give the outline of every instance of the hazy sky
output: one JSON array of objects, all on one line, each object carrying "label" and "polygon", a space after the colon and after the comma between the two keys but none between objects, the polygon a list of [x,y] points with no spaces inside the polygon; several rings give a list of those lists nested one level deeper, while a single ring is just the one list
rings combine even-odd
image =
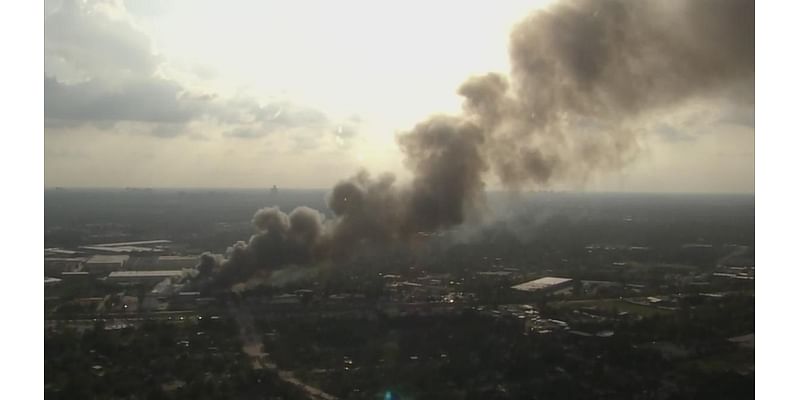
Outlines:
[{"label": "hazy sky", "polygon": [[[45,1],[45,186],[123,187],[128,186],[173,187],[327,187],[363,168],[376,172],[389,171],[406,178],[401,155],[394,141],[395,133],[405,131],[432,113],[458,113],[462,103],[455,91],[468,76],[493,71],[508,73],[507,39],[514,24],[551,1],[454,2],[284,1],[205,1],[191,0]],[[724,100],[697,100],[649,116],[641,128],[639,156],[622,170],[602,173],[586,184],[564,183],[555,189],[654,191],[752,192],[754,188],[754,111]]]}]

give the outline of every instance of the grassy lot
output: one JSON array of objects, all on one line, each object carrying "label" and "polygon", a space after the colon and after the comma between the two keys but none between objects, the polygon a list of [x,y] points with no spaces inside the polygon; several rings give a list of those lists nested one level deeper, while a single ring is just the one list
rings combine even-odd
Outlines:
[{"label": "grassy lot", "polygon": [[752,367],[754,363],[754,352],[742,349],[729,353],[714,355],[685,362],[683,366],[687,368],[695,368],[707,373],[721,372],[741,370],[746,370]]},{"label": "grassy lot", "polygon": [[661,309],[655,307],[642,305],[632,304],[619,299],[590,299],[588,300],[579,300],[554,302],[549,305],[555,308],[572,309],[577,309],[587,307],[594,307],[599,310],[612,312],[615,308],[617,312],[627,312],[631,314],[638,315],[645,317],[654,315],[671,313],[673,311]]}]

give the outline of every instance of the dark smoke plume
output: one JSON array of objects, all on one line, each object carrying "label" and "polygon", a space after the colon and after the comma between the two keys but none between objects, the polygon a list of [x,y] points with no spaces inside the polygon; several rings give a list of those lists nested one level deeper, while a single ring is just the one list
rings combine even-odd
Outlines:
[{"label": "dark smoke plume", "polygon": [[634,0],[579,0],[561,2],[524,20],[512,32],[510,43],[512,74],[510,79],[494,73],[469,79],[458,92],[465,97],[465,118],[475,121],[483,130],[486,141],[485,154],[495,173],[503,183],[512,187],[527,183],[546,184],[554,180],[588,178],[592,171],[621,167],[635,155],[638,149],[635,121],[649,112],[672,106],[699,96],[738,98],[752,104],[754,75],[754,6],[751,0],[686,0],[680,1]]},{"label": "dark smoke plume", "polygon": [[217,261],[212,254],[206,252],[201,255],[198,263],[195,267],[198,273],[198,277],[205,277],[209,276],[213,274],[214,270],[217,266]]},{"label": "dark smoke plume", "polygon": [[597,171],[619,168],[638,154],[637,122],[651,113],[679,105],[694,98],[732,98],[753,105],[754,60],[754,2],[741,0],[565,0],[530,16],[514,27],[510,40],[511,76],[494,73],[469,78],[457,91],[465,98],[461,116],[433,116],[396,138],[413,178],[408,185],[397,186],[392,175],[373,177],[364,171],[335,185],[327,201],[335,217],[325,222],[320,212],[301,206],[287,215],[276,208],[259,209],[252,221],[257,232],[248,243],[240,242],[232,247],[223,270],[240,279],[259,269],[346,257],[358,244],[403,241],[420,232],[431,232],[458,225],[481,213],[484,203],[484,180],[490,172],[509,188],[544,186],[558,181],[584,181]]}]

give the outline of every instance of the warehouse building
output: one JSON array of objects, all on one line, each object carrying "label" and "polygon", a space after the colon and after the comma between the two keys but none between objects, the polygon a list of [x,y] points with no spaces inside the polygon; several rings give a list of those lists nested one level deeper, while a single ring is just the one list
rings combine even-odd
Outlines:
[{"label": "warehouse building", "polygon": [[180,270],[157,270],[153,271],[113,271],[108,276],[108,280],[112,282],[127,284],[142,283],[156,283],[168,278],[171,278],[177,280],[183,277],[184,272]]},{"label": "warehouse building", "polygon": [[129,257],[128,255],[94,255],[85,262],[82,270],[94,275],[99,274],[105,275],[113,271],[119,271],[124,269]]},{"label": "warehouse building", "polygon": [[99,247],[114,247],[137,246],[160,246],[169,245],[173,242],[169,240],[148,240],[144,241],[134,241],[126,242],[104,243],[92,245]]},{"label": "warehouse building", "polygon": [[543,277],[538,279],[522,283],[511,287],[513,289],[526,292],[546,292],[558,290],[569,286],[573,279],[557,277]]},{"label": "warehouse building", "polygon": [[86,258],[72,257],[70,258],[54,257],[52,258],[44,258],[44,270],[45,276],[58,277],[63,272],[77,271],[86,260]]},{"label": "warehouse building", "polygon": [[194,268],[199,262],[199,256],[160,256],[157,261],[157,265],[160,269],[164,270],[183,269]]},{"label": "warehouse building", "polygon": [[130,258],[126,268],[127,270],[144,271],[169,270],[190,269],[195,268],[200,262],[200,255],[186,256],[179,256],[137,255]]},{"label": "warehouse building", "polygon": [[162,249],[148,247],[134,246],[119,246],[115,247],[93,246],[83,246],[79,249],[90,252],[94,253],[107,254],[128,254],[141,253],[146,254],[162,252]]}]

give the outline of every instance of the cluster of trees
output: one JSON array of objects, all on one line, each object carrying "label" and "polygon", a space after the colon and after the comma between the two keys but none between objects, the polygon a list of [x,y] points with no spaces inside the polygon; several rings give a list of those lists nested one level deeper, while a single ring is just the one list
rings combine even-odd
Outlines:
[{"label": "cluster of trees", "polygon": [[265,370],[253,370],[249,359],[241,351],[235,328],[223,321],[205,321],[198,324],[179,324],[149,321],[138,329],[106,330],[101,323],[83,333],[70,329],[45,332],[45,396],[49,399],[85,399],[98,398],[121,399],[179,399],[268,398],[299,399],[303,397],[296,390],[281,382],[276,375]]},{"label": "cluster of trees", "polygon": [[[690,362],[716,355],[739,351],[724,339],[750,329],[753,320],[747,298],[732,298],[722,303],[709,304],[686,311],[618,322],[611,326],[617,333],[610,337],[584,337],[561,332],[538,335],[524,335],[519,323],[513,319],[492,318],[469,312],[447,317],[412,317],[365,319],[311,319],[296,318],[261,323],[260,328],[270,334],[265,336],[264,347],[281,367],[298,371],[330,393],[347,398],[371,398],[387,389],[416,398],[653,398],[657,393],[666,398],[684,398],[703,394],[715,398],[739,398],[751,396],[754,383],[752,376],[740,376],[734,368],[709,371],[697,368]],[[658,351],[638,346],[656,340],[670,342],[693,349],[689,359],[667,359]],[[708,386],[714,382],[728,382],[726,387]],[[738,316],[727,317],[722,309]]]}]

